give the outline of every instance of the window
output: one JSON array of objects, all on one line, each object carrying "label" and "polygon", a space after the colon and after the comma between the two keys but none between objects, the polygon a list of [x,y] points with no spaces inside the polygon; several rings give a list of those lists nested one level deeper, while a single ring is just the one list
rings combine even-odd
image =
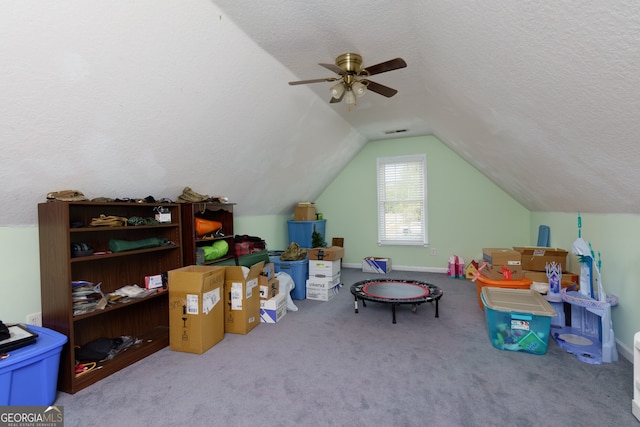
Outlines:
[{"label": "window", "polygon": [[427,234],[426,183],[426,154],[377,159],[378,214],[378,245],[421,245],[426,246],[428,242]]}]

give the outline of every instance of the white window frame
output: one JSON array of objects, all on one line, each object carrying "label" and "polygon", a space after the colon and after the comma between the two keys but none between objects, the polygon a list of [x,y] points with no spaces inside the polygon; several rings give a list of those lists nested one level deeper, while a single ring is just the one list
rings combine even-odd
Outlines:
[{"label": "white window frame", "polygon": [[[427,158],[426,154],[377,158],[377,183],[378,237],[378,245],[421,246],[428,247],[427,194]],[[408,184],[412,187],[407,191],[395,192],[391,181],[395,178],[401,178],[402,169],[412,165],[417,176],[413,176],[414,182]],[[409,218],[405,215],[393,215],[387,211],[391,206],[405,207],[405,214],[407,205],[413,205],[413,211],[417,210],[415,218]]]}]

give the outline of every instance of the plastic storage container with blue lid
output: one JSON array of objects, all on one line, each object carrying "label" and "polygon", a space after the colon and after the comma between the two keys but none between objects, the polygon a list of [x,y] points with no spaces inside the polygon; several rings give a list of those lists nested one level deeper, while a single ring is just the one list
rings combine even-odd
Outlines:
[{"label": "plastic storage container with blue lid", "polygon": [[0,406],[49,406],[55,402],[61,349],[67,341],[67,336],[46,328],[29,325],[26,327],[38,335],[35,343],[24,347],[7,352],[7,356],[0,359]]}]

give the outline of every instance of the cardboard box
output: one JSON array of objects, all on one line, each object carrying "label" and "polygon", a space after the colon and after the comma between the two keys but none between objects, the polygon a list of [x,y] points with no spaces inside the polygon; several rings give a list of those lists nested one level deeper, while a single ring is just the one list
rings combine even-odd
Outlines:
[{"label": "cardboard box", "polygon": [[521,253],[513,249],[507,248],[483,248],[483,260],[495,266],[504,265],[509,267],[514,266],[521,266]]},{"label": "cardboard box", "polygon": [[561,265],[562,271],[566,271],[566,261],[568,252],[564,249],[543,247],[525,246],[527,247],[515,247],[513,248],[521,254],[522,270],[539,271],[545,272],[547,263],[555,262]]},{"label": "cardboard box", "polygon": [[340,273],[336,275],[331,277],[311,277],[306,280],[306,285],[307,289],[311,288],[328,289],[332,288],[337,285],[341,283],[341,278]]},{"label": "cardboard box", "polygon": [[261,273],[262,276],[266,276],[268,280],[275,278],[275,265],[272,261],[267,263],[266,262]]},{"label": "cardboard box", "polygon": [[148,289],[155,289],[162,288],[163,284],[162,275],[155,275],[151,276],[145,276],[145,288]]},{"label": "cardboard box", "polygon": [[512,266],[496,265],[486,264],[488,265],[479,272],[488,279],[495,280],[506,280],[503,273],[503,268],[507,269],[511,275],[511,279],[507,280],[520,280],[524,277],[524,273],[520,266]]},{"label": "cardboard box", "polygon": [[268,299],[276,296],[279,292],[279,283],[278,279],[272,278],[274,279],[267,279],[267,277],[263,275],[259,275],[259,290],[261,299]]},{"label": "cardboard box", "polygon": [[307,288],[307,299],[314,300],[324,301],[328,301],[334,298],[338,293],[340,288],[339,284],[333,287],[328,289],[314,288]]},{"label": "cardboard box", "polygon": [[294,209],[294,221],[316,221],[316,208],[314,204],[308,203],[298,204]]},{"label": "cardboard box", "polygon": [[344,257],[344,248],[337,246],[331,246],[333,247],[318,248],[308,249],[308,256],[309,260],[320,260],[331,261],[338,260]]},{"label": "cardboard box", "polygon": [[309,260],[309,277],[315,276],[316,277],[332,277],[340,273],[341,269],[341,264],[340,260],[333,261],[319,260]]},{"label": "cardboard box", "polygon": [[[548,278],[545,272],[524,270],[524,276],[530,279],[534,282],[543,283],[548,283]],[[575,283],[575,284],[579,285],[579,275],[575,273],[568,272],[562,273],[561,282],[561,286],[564,288],[570,286]]]},{"label": "cardboard box", "polygon": [[169,318],[170,330],[169,334],[171,350],[202,354],[224,338],[224,312],[223,293],[225,277],[225,268],[213,266],[198,266],[194,265],[168,271],[169,293]]},{"label": "cardboard box", "polygon": [[224,295],[225,302],[224,306],[225,332],[240,334],[247,334],[260,323],[260,303],[259,280],[260,274],[264,266],[264,260],[250,267],[247,277],[244,276],[243,268],[239,266],[226,266],[225,276]]},{"label": "cardboard box", "polygon": [[286,302],[286,293],[281,293],[269,299],[260,300],[260,319],[261,323],[276,323],[282,319],[285,315],[287,311]]},{"label": "cardboard box", "polygon": [[385,274],[391,271],[391,259],[389,258],[365,257],[363,261],[363,267],[362,271],[365,272],[374,273]]}]

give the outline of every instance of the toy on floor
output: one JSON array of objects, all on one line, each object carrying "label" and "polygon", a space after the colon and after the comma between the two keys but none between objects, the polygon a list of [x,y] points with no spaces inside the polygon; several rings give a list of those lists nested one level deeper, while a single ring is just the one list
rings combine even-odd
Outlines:
[{"label": "toy on floor", "polygon": [[591,364],[599,364],[603,362],[613,362],[618,360],[618,356],[611,318],[611,306],[617,305],[617,299],[613,296],[607,296],[602,283],[600,271],[601,265],[600,252],[596,263],[594,252],[590,244],[584,241],[581,236],[581,218],[578,212],[578,239],[572,244],[572,250],[577,256],[580,263],[580,286],[579,291],[561,289],[562,300],[571,304],[571,327],[564,327],[556,328],[552,334],[560,346],[568,352],[573,354],[581,361]]},{"label": "toy on floor", "polygon": [[560,290],[561,288],[562,266],[556,262],[552,262],[546,264],[546,274],[548,279],[549,287],[546,297],[547,300],[553,302],[561,302],[562,298]]}]

